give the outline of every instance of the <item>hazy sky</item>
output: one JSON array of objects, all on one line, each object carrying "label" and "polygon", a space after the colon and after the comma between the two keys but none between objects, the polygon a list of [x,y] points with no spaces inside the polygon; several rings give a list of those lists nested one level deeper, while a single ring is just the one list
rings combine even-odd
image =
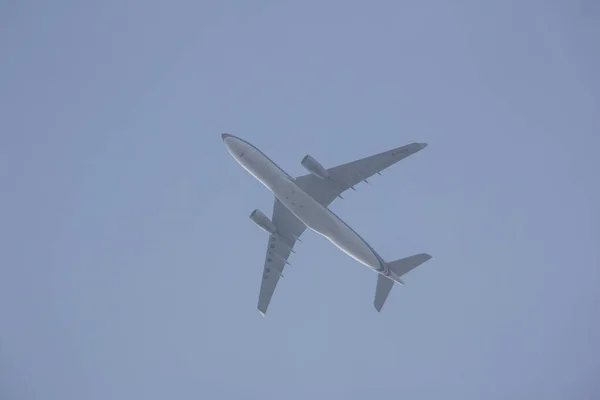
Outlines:
[{"label": "hazy sky", "polygon": [[[116,0],[92,2],[7,0],[0,2],[0,399],[7,399],[357,399],[597,399],[600,394],[599,162],[600,132],[600,2],[593,0],[533,1],[196,1]],[[332,208],[388,261],[425,251],[435,258],[406,276],[406,286],[394,288],[381,315],[372,306],[376,275],[309,230],[276,291],[266,319],[255,311],[267,237],[247,217],[257,207],[270,216],[273,196],[233,161],[220,140],[224,131],[251,141],[293,176],[304,173],[299,161],[308,153],[328,167],[412,142],[429,142],[429,147],[332,204]]]}]

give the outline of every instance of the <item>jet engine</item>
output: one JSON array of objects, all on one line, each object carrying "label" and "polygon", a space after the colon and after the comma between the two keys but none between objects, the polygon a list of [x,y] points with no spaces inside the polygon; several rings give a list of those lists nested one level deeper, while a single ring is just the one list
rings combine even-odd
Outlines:
[{"label": "jet engine", "polygon": [[314,158],[307,154],[301,161],[301,165],[307,170],[314,175],[324,180],[329,178],[329,174],[327,170],[318,162]]},{"label": "jet engine", "polygon": [[276,232],[276,227],[272,221],[263,213],[257,209],[250,214],[250,217],[255,224],[267,233],[272,234]]}]

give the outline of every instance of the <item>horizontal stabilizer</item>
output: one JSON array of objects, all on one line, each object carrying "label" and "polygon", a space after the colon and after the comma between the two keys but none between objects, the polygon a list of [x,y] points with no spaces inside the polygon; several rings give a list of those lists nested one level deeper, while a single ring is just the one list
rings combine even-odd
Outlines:
[{"label": "horizontal stabilizer", "polygon": [[387,263],[386,263],[391,272],[390,277],[384,275],[380,273],[378,277],[374,302],[374,305],[377,311],[380,312],[395,282],[401,283],[403,282],[399,278],[403,275],[432,258],[429,254],[423,253],[408,257]]},{"label": "horizontal stabilizer", "polygon": [[419,254],[415,255],[394,261],[387,263],[387,265],[392,272],[399,277],[400,277],[420,265],[432,258],[432,256],[428,254],[424,253]]},{"label": "horizontal stabilizer", "polygon": [[388,278],[381,274],[378,274],[375,297],[374,301],[374,305],[377,311],[380,312],[394,284],[394,281]]}]

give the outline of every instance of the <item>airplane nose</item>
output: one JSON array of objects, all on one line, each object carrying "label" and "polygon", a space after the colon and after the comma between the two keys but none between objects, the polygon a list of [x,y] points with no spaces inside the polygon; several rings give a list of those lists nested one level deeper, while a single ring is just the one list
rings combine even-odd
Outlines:
[{"label": "airplane nose", "polygon": [[238,141],[234,140],[235,136],[230,134],[224,133],[221,136],[224,144],[225,146],[232,155],[238,153],[237,149],[239,146]]}]

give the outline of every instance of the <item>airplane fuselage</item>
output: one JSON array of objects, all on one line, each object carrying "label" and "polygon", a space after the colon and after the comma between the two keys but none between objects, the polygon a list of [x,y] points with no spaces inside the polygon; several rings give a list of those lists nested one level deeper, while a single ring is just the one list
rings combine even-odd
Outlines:
[{"label": "airplane fuselage", "polygon": [[295,180],[253,145],[232,135],[223,134],[223,140],[232,157],[245,169],[272,192],[275,197],[292,213],[309,228],[323,236],[352,258],[382,274],[389,276],[390,272],[385,262],[367,242],[327,207],[325,207],[304,191],[296,184]]}]

